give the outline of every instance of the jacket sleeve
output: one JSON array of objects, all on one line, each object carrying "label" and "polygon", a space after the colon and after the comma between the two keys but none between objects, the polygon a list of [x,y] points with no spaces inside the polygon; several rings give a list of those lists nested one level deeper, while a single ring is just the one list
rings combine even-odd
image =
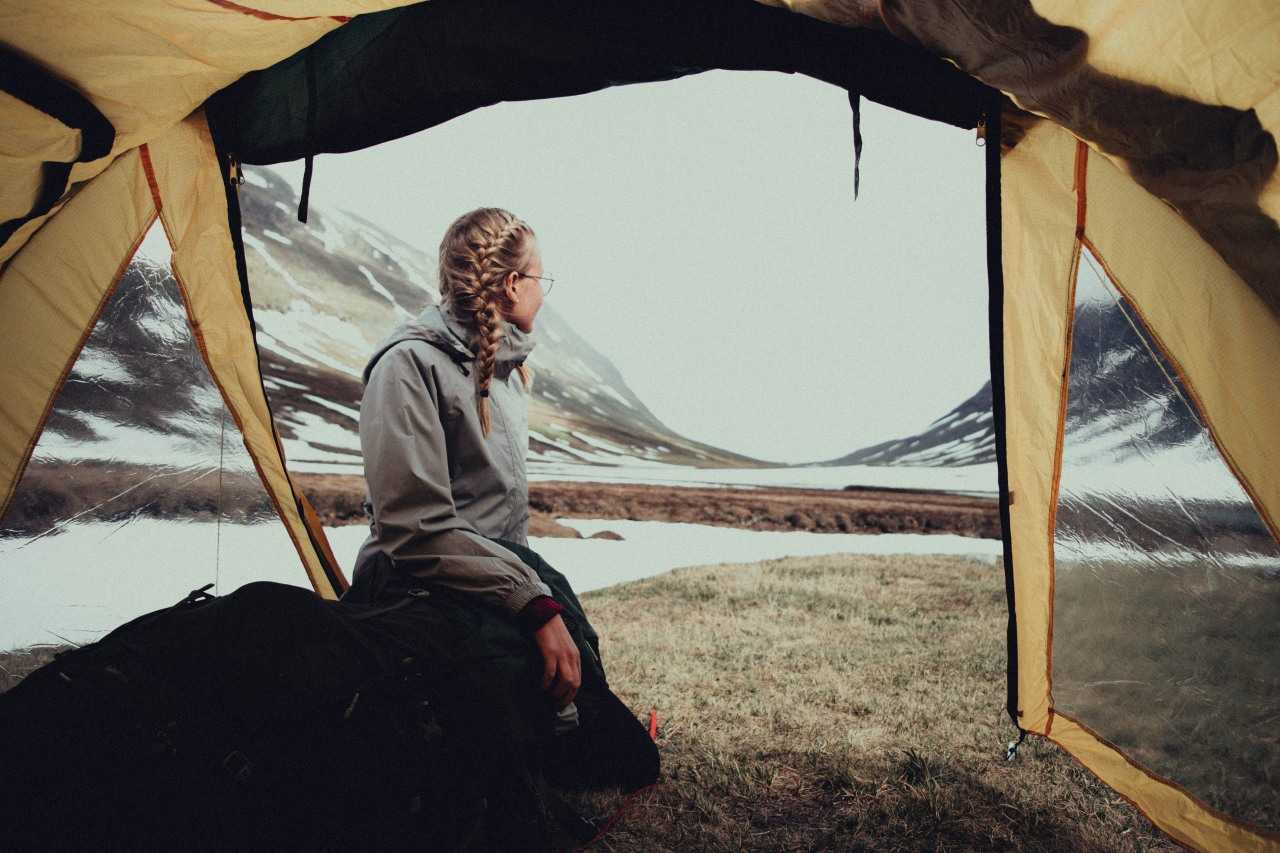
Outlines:
[{"label": "jacket sleeve", "polygon": [[362,401],[359,428],[368,491],[379,541],[398,568],[444,586],[479,595],[517,615],[534,599],[551,591],[515,554],[479,534],[469,522],[457,515],[451,491],[446,444],[439,412],[439,389],[430,365],[417,357],[412,345],[401,345],[391,347],[375,364],[367,380]]}]

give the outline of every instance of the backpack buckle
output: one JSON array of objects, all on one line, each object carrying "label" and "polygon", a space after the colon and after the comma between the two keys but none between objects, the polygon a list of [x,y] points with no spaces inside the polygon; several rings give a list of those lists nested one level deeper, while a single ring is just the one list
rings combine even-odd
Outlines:
[{"label": "backpack buckle", "polygon": [[253,768],[252,763],[240,750],[233,750],[221,762],[222,767],[235,782],[243,784],[251,777]]}]

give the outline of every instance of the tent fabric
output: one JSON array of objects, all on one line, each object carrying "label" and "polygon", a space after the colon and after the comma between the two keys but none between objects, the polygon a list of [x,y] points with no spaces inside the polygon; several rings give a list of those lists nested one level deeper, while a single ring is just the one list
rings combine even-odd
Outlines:
[{"label": "tent fabric", "polygon": [[1277,457],[1268,436],[1280,435],[1280,394],[1267,378],[1280,359],[1280,323],[1254,290],[1245,285],[1175,212],[1155,199],[1104,158],[1055,125],[1043,124],[1033,129],[1004,159],[1005,274],[1007,281],[1004,321],[1011,532],[1018,638],[1018,706],[1021,727],[1056,740],[1178,840],[1201,849],[1278,850],[1276,838],[1238,826],[1179,787],[1140,768],[1086,726],[1054,710],[1052,684],[1054,547],[1075,281],[1084,247],[1105,263],[1126,297],[1140,312],[1204,414],[1216,444],[1275,536]]},{"label": "tent fabric", "polygon": [[169,236],[192,324],[220,388],[317,591],[332,596],[342,585],[316,518],[291,484],[262,390],[248,309],[242,297],[221,151],[257,164],[366,147],[504,100],[550,97],[719,68],[757,68],[804,73],[926,117],[972,128],[991,96],[952,66],[1009,95],[1025,111],[1006,111],[1002,169],[1004,454],[1017,657],[1015,712],[1022,728],[1054,739],[1180,842],[1201,849],[1280,850],[1280,838],[1211,809],[1173,780],[1160,779],[1078,720],[1055,711],[1053,693],[1054,532],[1060,484],[1076,273],[1086,249],[1101,262],[1193,397],[1220,452],[1275,538],[1280,520],[1280,393],[1269,379],[1280,359],[1280,196],[1275,137],[1280,125],[1280,7],[1266,0],[1170,9],[1153,3],[1117,7],[1103,0],[786,0],[705,4],[488,0],[177,0],[125,7],[102,0],[52,0],[39,6],[0,0],[3,46],[79,92],[116,132],[109,154],[86,160],[85,132],[0,85],[0,175],[6,183],[0,215],[10,221],[49,204],[49,172],[65,171],[66,191],[0,243],[0,326],[10,367],[0,379],[0,480],[8,504],[56,393],[137,243],[158,214]]},{"label": "tent fabric", "polygon": [[[16,122],[11,138],[5,140],[2,163],[17,181],[26,182],[25,193],[16,194],[3,204],[8,208],[6,221],[0,222],[0,244],[28,220],[49,212],[65,192],[72,164],[101,158],[111,149],[116,131],[97,108],[74,89],[19,55],[0,46],[0,84],[9,98],[21,101],[24,121]],[[36,176],[23,169],[21,159],[41,156],[44,163],[41,175]],[[25,196],[34,196],[34,201],[25,212],[12,209],[13,203],[20,203]]]},{"label": "tent fabric", "polygon": [[[1280,125],[1280,93],[1274,72],[1276,45],[1280,40],[1280,6],[1267,0],[1250,0],[1226,7],[1206,4],[1193,11],[1152,2],[1122,9],[1104,0],[983,0],[975,4],[948,0],[881,0],[879,7],[885,25],[894,34],[950,59],[980,80],[1009,94],[1020,106],[1071,131],[1128,171],[1132,180],[1175,207],[1192,226],[1263,299],[1274,312],[1280,315],[1280,192],[1275,134]],[[864,6],[832,0],[792,0],[796,11],[853,26],[865,20]]]},{"label": "tent fabric", "polygon": [[231,234],[228,229],[223,174],[203,112],[198,111],[141,149],[151,192],[174,253],[172,264],[201,353],[239,429],[260,476],[301,557],[313,587],[324,598],[337,598],[347,585],[316,516],[289,477],[261,378],[252,327],[238,288],[227,284],[239,281]]},{"label": "tent fabric", "polygon": [[1155,823],[1180,843],[1194,849],[1209,851],[1246,851],[1250,853],[1271,853],[1280,848],[1280,839],[1274,835],[1252,831],[1240,825],[1228,816],[1209,808],[1175,784],[1152,775],[1082,724],[1064,715],[1055,716],[1052,739],[1111,787],[1153,819]]},{"label": "tent fabric", "polygon": [[[260,476],[292,538],[315,589],[325,597],[336,598],[347,585],[314,512],[289,479],[259,373],[251,329],[238,286],[232,242],[227,228],[223,180],[203,114],[198,111],[151,143],[123,154],[61,209],[0,273],[0,337],[9,342],[0,417],[0,479],[4,489],[0,517],[8,508],[57,395],[105,305],[146,232],[158,215],[174,248],[173,265],[202,354],[240,430]],[[57,274],[56,287],[49,283],[50,272]]]},{"label": "tent fabric", "polygon": [[[343,24],[323,8],[306,18],[314,3],[265,2],[215,3],[208,0],[168,0],[164,2],[122,4],[108,0],[49,0],[37,4],[13,0],[0,1],[0,39],[6,47],[86,96],[116,131],[110,153],[70,166],[68,193],[103,171],[119,155],[138,147],[183,119],[212,94],[253,69],[268,67]],[[50,134],[49,118],[37,111],[7,111],[0,132],[1,175],[6,178],[4,206],[28,210],[34,205],[46,163],[67,163],[66,142],[51,149],[49,144],[15,149],[11,140]],[[0,263],[5,263],[57,208],[21,227],[0,244]],[[330,7],[342,6],[352,15],[403,4],[409,0],[367,0],[359,2],[319,4]],[[291,17],[256,16],[257,9]]]},{"label": "tent fabric", "polygon": [[[1052,737],[1181,842],[1204,849],[1280,849],[1273,834],[1241,827],[1177,786],[1142,770],[1081,723],[1055,713],[1052,690],[1055,516],[1059,489],[1076,274],[1085,247],[1099,259],[1148,328],[1202,412],[1215,444],[1276,539],[1280,461],[1273,440],[1280,432],[1280,395],[1268,378],[1280,362],[1280,186],[1276,173],[1276,131],[1280,129],[1280,7],[1261,2],[1177,12],[1155,3],[1119,10],[1109,2],[993,0],[968,5],[946,0],[880,0],[883,24],[901,38],[923,44],[1052,122],[1015,115],[1003,165],[1004,353],[1009,511],[1017,660],[1016,697],[1010,697],[1023,729]],[[798,12],[845,24],[865,22],[865,4],[796,0],[785,4]]]},{"label": "tent fabric", "polygon": [[[948,63],[883,33],[835,26],[741,0],[707,4],[663,0],[642,4],[605,0],[591,4],[513,0],[434,0],[362,17],[269,69],[250,74],[211,98],[206,111],[220,145],[245,163],[270,164],[316,154],[355,150],[413,133],[492,103],[580,94],[619,84],[670,79],[714,68],[766,70],[805,74],[913,114],[972,129],[990,98],[989,90]],[[308,83],[309,68],[316,76],[314,87]]]},{"label": "tent fabric", "polygon": [[0,273],[0,339],[5,341],[5,361],[0,408],[0,517],[10,505],[15,489],[61,387],[121,275],[156,215],[137,148],[120,156],[91,183],[58,209],[57,216],[45,224]]}]

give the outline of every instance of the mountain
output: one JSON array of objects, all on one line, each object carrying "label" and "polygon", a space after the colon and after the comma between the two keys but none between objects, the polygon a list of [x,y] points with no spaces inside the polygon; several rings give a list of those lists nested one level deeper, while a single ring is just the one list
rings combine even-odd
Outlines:
[{"label": "mountain", "polygon": [[836,459],[818,463],[825,466],[866,465],[896,465],[952,467],[988,463],[995,460],[995,453],[991,385],[988,380],[976,393],[932,423],[923,431],[917,434],[868,446]]},{"label": "mountain", "polygon": [[[1176,448],[1190,449],[1194,455],[1206,456],[1213,447],[1175,371],[1120,297],[1113,298],[1095,287],[1081,298],[1075,314],[1064,446],[1064,463],[1083,466],[1103,460],[1122,463]],[[995,460],[991,383],[987,381],[978,391],[917,434],[865,447],[820,465],[911,465],[948,467],[988,463]]]},{"label": "mountain", "polygon": [[[269,169],[251,169],[240,189],[244,241],[264,383],[291,467],[300,470],[360,473],[358,431],[360,372],[370,352],[392,327],[438,299],[432,255],[397,239],[353,213],[311,206],[308,225],[296,220],[297,198],[289,184]],[[139,252],[125,272],[57,400],[36,455],[46,459],[134,460],[173,467],[244,453],[239,441],[220,441],[228,424],[221,400],[191,336],[179,289],[166,263]],[[611,465],[642,460],[658,464],[729,467],[757,465],[756,460],[684,438],[664,425],[639,399],[607,357],[591,347],[547,304],[537,318],[538,343],[527,362],[534,371],[529,468],[564,464]]]}]

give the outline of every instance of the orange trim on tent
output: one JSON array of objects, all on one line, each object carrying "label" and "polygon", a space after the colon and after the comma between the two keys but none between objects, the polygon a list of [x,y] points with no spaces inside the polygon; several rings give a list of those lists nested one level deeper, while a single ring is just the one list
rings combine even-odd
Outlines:
[{"label": "orange trim on tent", "polygon": [[213,4],[229,10],[237,12],[264,20],[286,21],[314,20],[324,17],[343,23],[349,22],[352,16],[340,16],[336,15],[326,16],[314,16],[294,17],[281,15],[241,5],[230,0],[208,0]]},{"label": "orange trim on tent", "polygon": [[[150,190],[157,214],[163,211],[163,204],[153,166],[148,145],[144,143],[139,148],[139,154],[144,173]],[[168,238],[172,248],[173,242],[165,227],[166,238]],[[162,228],[166,226],[162,223]]]},{"label": "orange trim on tent", "polygon": [[[1130,757],[1127,752],[1075,717],[1055,710],[1051,712],[1062,717],[1075,725],[1095,739],[1102,745],[1111,750],[1133,768],[1158,783],[1176,790],[1193,801],[1197,806],[1217,819],[1256,834],[1267,840],[1280,841],[1280,832],[1263,828],[1251,823],[1229,815],[1207,804],[1203,800],[1175,781],[1151,770]],[[1154,824],[1180,844],[1184,844],[1140,805],[1117,789],[1108,784],[1108,787],[1136,808]],[[1069,749],[1064,746],[1064,751],[1094,776],[1098,775]]]},{"label": "orange trim on tent", "polygon": [[[245,425],[231,402],[216,372],[211,368],[212,362],[200,325],[192,313],[190,293],[176,265],[170,263],[170,269],[181,293],[188,323],[206,366],[210,366],[210,377],[218,389],[224,406],[231,415],[241,436],[245,436]],[[268,479],[255,454],[251,451],[249,455],[265,491],[300,556],[306,553],[291,524],[283,523],[285,513],[273,490],[267,486]],[[308,542],[320,551],[319,558],[329,560],[329,566],[336,569],[335,590],[339,596],[350,585],[333,554],[326,537],[316,535],[309,529]],[[153,169],[148,148],[145,142],[140,148],[141,160],[157,211],[163,209],[163,203]],[[304,495],[295,488],[286,468],[285,475],[295,500],[301,506],[304,526],[310,528],[312,522],[320,529],[320,521]],[[171,247],[177,245],[162,216],[161,223]],[[273,424],[272,432],[279,450],[279,444]],[[335,573],[326,572],[332,583]]]},{"label": "orange trim on tent", "polygon": [[1076,237],[1080,238],[1084,236],[1085,230],[1087,207],[1087,179],[1088,147],[1084,141],[1077,141],[1073,188],[1077,195]]},{"label": "orange trim on tent", "polygon": [[1065,423],[1068,406],[1071,358],[1073,350],[1075,305],[1081,256],[1081,239],[1084,233],[1087,209],[1086,179],[1087,175],[1088,147],[1080,140],[1076,149],[1073,188],[1077,196],[1075,242],[1072,253],[1065,309],[1065,331],[1051,483],[1049,489],[1047,536],[1048,543],[1047,566],[1049,576],[1047,634],[1045,668],[1049,707],[1044,732],[1046,737],[1051,736],[1055,715],[1053,700],[1053,655],[1056,600],[1056,525],[1061,485],[1061,473],[1065,439]]},{"label": "orange trim on tent", "polygon": [[326,561],[327,575],[339,597],[351,586],[332,550],[327,537],[324,533],[322,523],[306,495],[296,486],[286,467],[286,475],[297,502],[302,511],[303,521],[314,547],[319,548],[321,559]]},{"label": "orange trim on tent", "polygon": [[1047,525],[1048,612],[1045,669],[1049,708],[1049,715],[1046,725],[1045,735],[1051,731],[1053,718],[1053,663],[1054,619],[1056,595],[1056,520],[1061,482],[1061,471],[1065,438],[1065,422],[1068,404],[1071,356],[1073,351],[1074,313],[1081,253],[1081,243],[1077,240],[1072,254],[1065,312],[1066,317],[1063,354],[1052,475],[1048,497],[1048,521]]}]

